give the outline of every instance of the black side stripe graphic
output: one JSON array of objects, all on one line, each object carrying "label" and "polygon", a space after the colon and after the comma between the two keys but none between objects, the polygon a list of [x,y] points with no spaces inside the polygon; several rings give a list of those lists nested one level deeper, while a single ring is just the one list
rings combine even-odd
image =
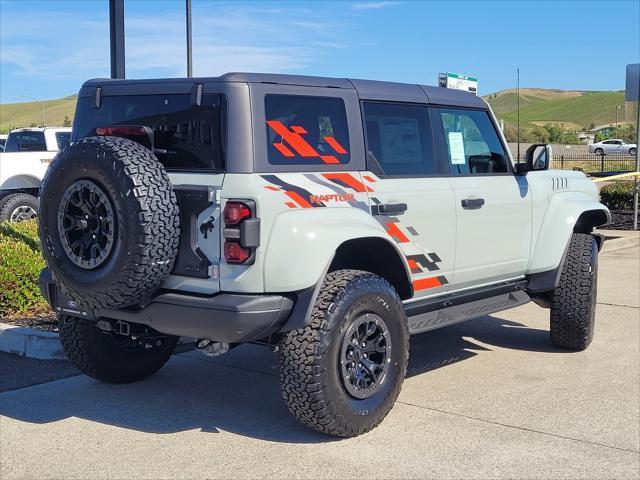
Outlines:
[{"label": "black side stripe graphic", "polygon": [[261,175],[262,178],[268,182],[278,186],[282,188],[287,191],[292,191],[298,194],[314,207],[325,207],[326,205],[321,202],[312,202],[311,198],[312,194],[308,191],[302,188],[288,183],[284,181],[275,175]]}]

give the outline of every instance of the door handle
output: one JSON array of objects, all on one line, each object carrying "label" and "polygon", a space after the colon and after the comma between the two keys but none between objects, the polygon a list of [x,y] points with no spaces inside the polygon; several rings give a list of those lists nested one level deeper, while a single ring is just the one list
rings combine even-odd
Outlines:
[{"label": "door handle", "polygon": [[380,204],[372,206],[372,213],[375,215],[395,215],[404,213],[408,208],[406,203],[395,203],[393,204]]},{"label": "door handle", "polygon": [[462,207],[465,209],[470,209],[470,210],[482,208],[485,202],[486,201],[482,198],[471,198],[467,199],[463,199],[461,202]]}]

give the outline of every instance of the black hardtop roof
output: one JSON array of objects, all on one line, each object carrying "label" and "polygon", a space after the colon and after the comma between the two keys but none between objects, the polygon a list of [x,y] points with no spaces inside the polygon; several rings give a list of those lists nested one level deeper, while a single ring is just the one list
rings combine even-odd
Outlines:
[{"label": "black hardtop roof", "polygon": [[139,87],[135,90],[140,91],[143,85],[181,84],[214,83],[226,82],[239,83],[260,83],[331,88],[356,90],[360,99],[379,100],[385,100],[482,108],[486,108],[485,102],[479,97],[473,93],[439,87],[414,84],[369,80],[282,74],[232,72],[216,77],[202,77],[130,80],[126,79],[92,79],[84,83],[82,87],[110,87],[120,85],[135,85]]}]

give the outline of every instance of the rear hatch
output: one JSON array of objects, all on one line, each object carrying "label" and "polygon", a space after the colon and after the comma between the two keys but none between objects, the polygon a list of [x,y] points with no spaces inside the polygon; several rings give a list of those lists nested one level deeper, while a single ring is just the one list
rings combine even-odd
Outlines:
[{"label": "rear hatch", "polygon": [[[170,289],[207,294],[219,292],[220,230],[220,192],[223,184],[225,167],[223,142],[225,98],[218,94],[204,94],[194,85],[191,92],[184,92],[185,85],[178,91],[168,88],[169,93],[135,94],[112,85],[104,89],[100,87],[83,88],[79,97],[73,131],[73,140],[101,133],[127,137],[152,147],[156,156],[166,169],[173,184],[180,210],[181,232],[178,257],[174,268],[164,287]],[[133,127],[146,127],[147,135],[141,137]],[[131,129],[108,129],[99,127],[131,126]]]}]

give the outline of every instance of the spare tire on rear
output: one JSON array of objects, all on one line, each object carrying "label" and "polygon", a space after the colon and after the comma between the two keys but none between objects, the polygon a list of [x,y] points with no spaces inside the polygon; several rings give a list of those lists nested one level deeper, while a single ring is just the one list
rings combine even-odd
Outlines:
[{"label": "spare tire on rear", "polygon": [[173,268],[178,251],[179,231],[179,214],[177,201],[172,185],[166,172],[151,150],[131,140],[115,137],[88,137],[73,143],[59,153],[50,166],[42,183],[40,201],[39,231],[44,258],[56,281],[74,301],[92,308],[116,308],[136,305],[153,294],[163,283]]}]

